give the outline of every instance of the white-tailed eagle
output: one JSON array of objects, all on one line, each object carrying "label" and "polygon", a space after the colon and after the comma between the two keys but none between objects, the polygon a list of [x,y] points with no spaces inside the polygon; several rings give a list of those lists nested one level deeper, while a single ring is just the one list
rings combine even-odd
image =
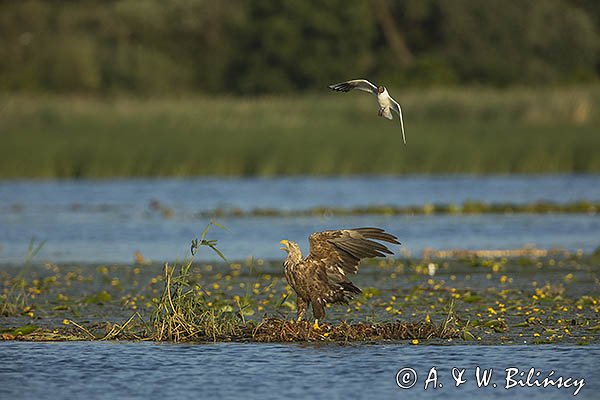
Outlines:
[{"label": "white-tailed eagle", "polygon": [[387,247],[377,241],[400,244],[396,237],[378,228],[358,228],[350,229],[332,230],[314,233],[309,237],[310,247],[310,252],[306,259],[302,257],[301,251],[297,243],[286,240],[281,241],[282,249],[289,254],[284,262],[284,271],[286,279],[297,295],[297,315],[299,319],[303,318],[309,305],[312,305],[313,315],[316,320],[325,318],[325,304],[347,303],[356,294],[360,294],[361,290],[348,280],[347,275],[357,273],[359,264],[362,259],[374,257],[383,257],[387,254],[393,254]]}]

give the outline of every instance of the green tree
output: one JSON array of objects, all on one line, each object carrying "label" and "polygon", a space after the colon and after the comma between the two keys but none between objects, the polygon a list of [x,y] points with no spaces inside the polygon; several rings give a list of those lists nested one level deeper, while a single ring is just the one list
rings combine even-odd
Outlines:
[{"label": "green tree", "polygon": [[518,0],[491,0],[484,2],[461,0],[452,1],[442,0],[439,5],[442,22],[442,41],[438,48],[453,70],[457,72],[462,81],[506,85],[512,83],[543,83],[572,80],[581,77],[590,78],[594,74],[593,67],[596,59],[599,39],[592,21],[583,11],[569,6],[566,2],[558,0],[548,0],[541,2],[533,2]]},{"label": "green tree", "polygon": [[368,3],[356,0],[301,1],[285,0],[268,0],[247,3],[245,22],[234,35],[235,56],[228,70],[229,89],[246,93],[279,92],[310,87],[320,88],[333,81],[359,76],[369,69],[374,63],[371,48],[371,42],[374,28],[371,10]]},{"label": "green tree", "polygon": [[391,84],[422,85],[457,83],[510,84],[541,84],[596,80],[600,71],[599,31],[600,8],[595,0],[492,0],[482,1],[460,0],[302,0],[221,1],[203,0],[82,0],[77,2],[32,0],[0,0],[0,90],[18,90],[99,93],[126,92],[140,94],[172,94],[192,92],[226,92],[238,94],[258,94],[321,89],[330,82],[362,76]]}]

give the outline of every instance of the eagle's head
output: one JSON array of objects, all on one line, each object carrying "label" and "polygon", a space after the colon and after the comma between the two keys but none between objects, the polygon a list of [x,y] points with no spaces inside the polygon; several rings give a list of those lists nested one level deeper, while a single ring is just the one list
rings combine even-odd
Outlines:
[{"label": "eagle's head", "polygon": [[280,243],[281,244],[283,245],[280,249],[289,253],[295,250],[299,250],[298,244],[294,242],[291,242],[287,240],[281,240]]},{"label": "eagle's head", "polygon": [[284,246],[282,246],[278,249],[280,249],[286,252],[290,257],[295,258],[301,258],[302,256],[302,251],[300,250],[300,246],[298,246],[298,243],[283,239],[280,243]]},{"label": "eagle's head", "polygon": [[288,253],[288,259],[292,260],[293,262],[297,262],[301,260],[302,258],[302,254],[300,249],[297,243],[286,240],[281,240],[280,243],[283,246],[279,248]]}]

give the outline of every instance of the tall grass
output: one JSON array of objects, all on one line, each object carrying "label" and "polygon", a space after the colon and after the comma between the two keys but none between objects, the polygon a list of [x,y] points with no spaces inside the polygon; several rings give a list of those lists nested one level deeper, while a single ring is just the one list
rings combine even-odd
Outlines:
[{"label": "tall grass", "polygon": [[600,172],[600,116],[600,88],[521,89],[496,90],[477,88],[461,89],[391,90],[403,107],[408,145],[402,146],[399,122],[376,118],[377,106],[371,95],[327,93],[294,97],[233,98],[223,97],[164,98],[160,99],[101,98],[12,95],[0,95],[0,177],[84,177],[233,175],[415,173],[528,173],[551,172]]},{"label": "tall grass", "polygon": [[6,281],[0,288],[4,287],[0,292],[0,316],[13,316],[25,314],[31,310],[31,294],[27,289],[28,280],[31,266],[33,260],[42,249],[46,241],[38,242],[32,238],[28,247],[24,262],[21,267],[18,274],[13,278]]},{"label": "tall grass", "polygon": [[202,289],[196,280],[194,275],[190,270],[197,251],[204,246],[213,250],[226,262],[225,256],[218,250],[216,240],[205,240],[206,235],[212,224],[221,227],[218,223],[210,222],[204,230],[200,239],[193,239],[191,249],[192,257],[179,265],[171,266],[167,263],[164,267],[164,289],[161,297],[152,316],[152,325],[151,335],[154,340],[179,342],[183,341],[211,339],[215,341],[223,337],[240,336],[242,327],[239,319],[234,313],[215,307],[204,297]]},{"label": "tall grass", "polygon": [[172,341],[177,342],[195,340],[213,340],[224,337],[239,336],[242,328],[240,319],[235,314],[211,306],[205,299],[190,273],[191,261],[182,265],[176,266],[164,265],[164,278],[165,290],[152,317],[152,339],[159,341]]}]

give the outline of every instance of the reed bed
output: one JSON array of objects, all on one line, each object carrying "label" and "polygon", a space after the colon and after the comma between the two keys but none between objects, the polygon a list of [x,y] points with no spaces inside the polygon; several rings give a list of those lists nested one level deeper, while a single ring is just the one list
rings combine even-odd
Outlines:
[{"label": "reed bed", "polygon": [[185,176],[214,175],[231,176],[301,174],[327,175],[334,174],[471,173],[521,173],[600,172],[600,157],[594,149],[600,148],[600,112],[600,86],[558,88],[516,88],[503,90],[473,88],[393,90],[403,106],[408,144],[403,147],[398,122],[376,118],[376,104],[367,96],[334,93],[308,94],[297,97],[269,97],[247,98],[220,97],[152,98],[58,96],[0,95],[0,129],[3,143],[0,149],[0,178],[30,177],[53,178],[98,178],[134,176]]},{"label": "reed bed", "polygon": [[[291,217],[336,215],[337,216],[362,215],[411,215],[454,214],[458,215],[469,214],[513,214],[518,213],[541,214],[549,213],[568,214],[586,214],[595,215],[600,209],[600,202],[582,201],[567,203],[537,202],[521,204],[513,203],[486,203],[474,201],[468,201],[461,204],[425,204],[418,206],[373,205],[364,207],[347,208],[333,207],[317,207],[301,210],[284,210],[272,208],[258,208],[250,210],[245,210],[238,208],[222,208],[201,212],[196,215],[204,218],[209,217],[221,218],[234,217]],[[166,218],[171,218],[175,212],[171,209],[165,207],[161,212]]]}]

